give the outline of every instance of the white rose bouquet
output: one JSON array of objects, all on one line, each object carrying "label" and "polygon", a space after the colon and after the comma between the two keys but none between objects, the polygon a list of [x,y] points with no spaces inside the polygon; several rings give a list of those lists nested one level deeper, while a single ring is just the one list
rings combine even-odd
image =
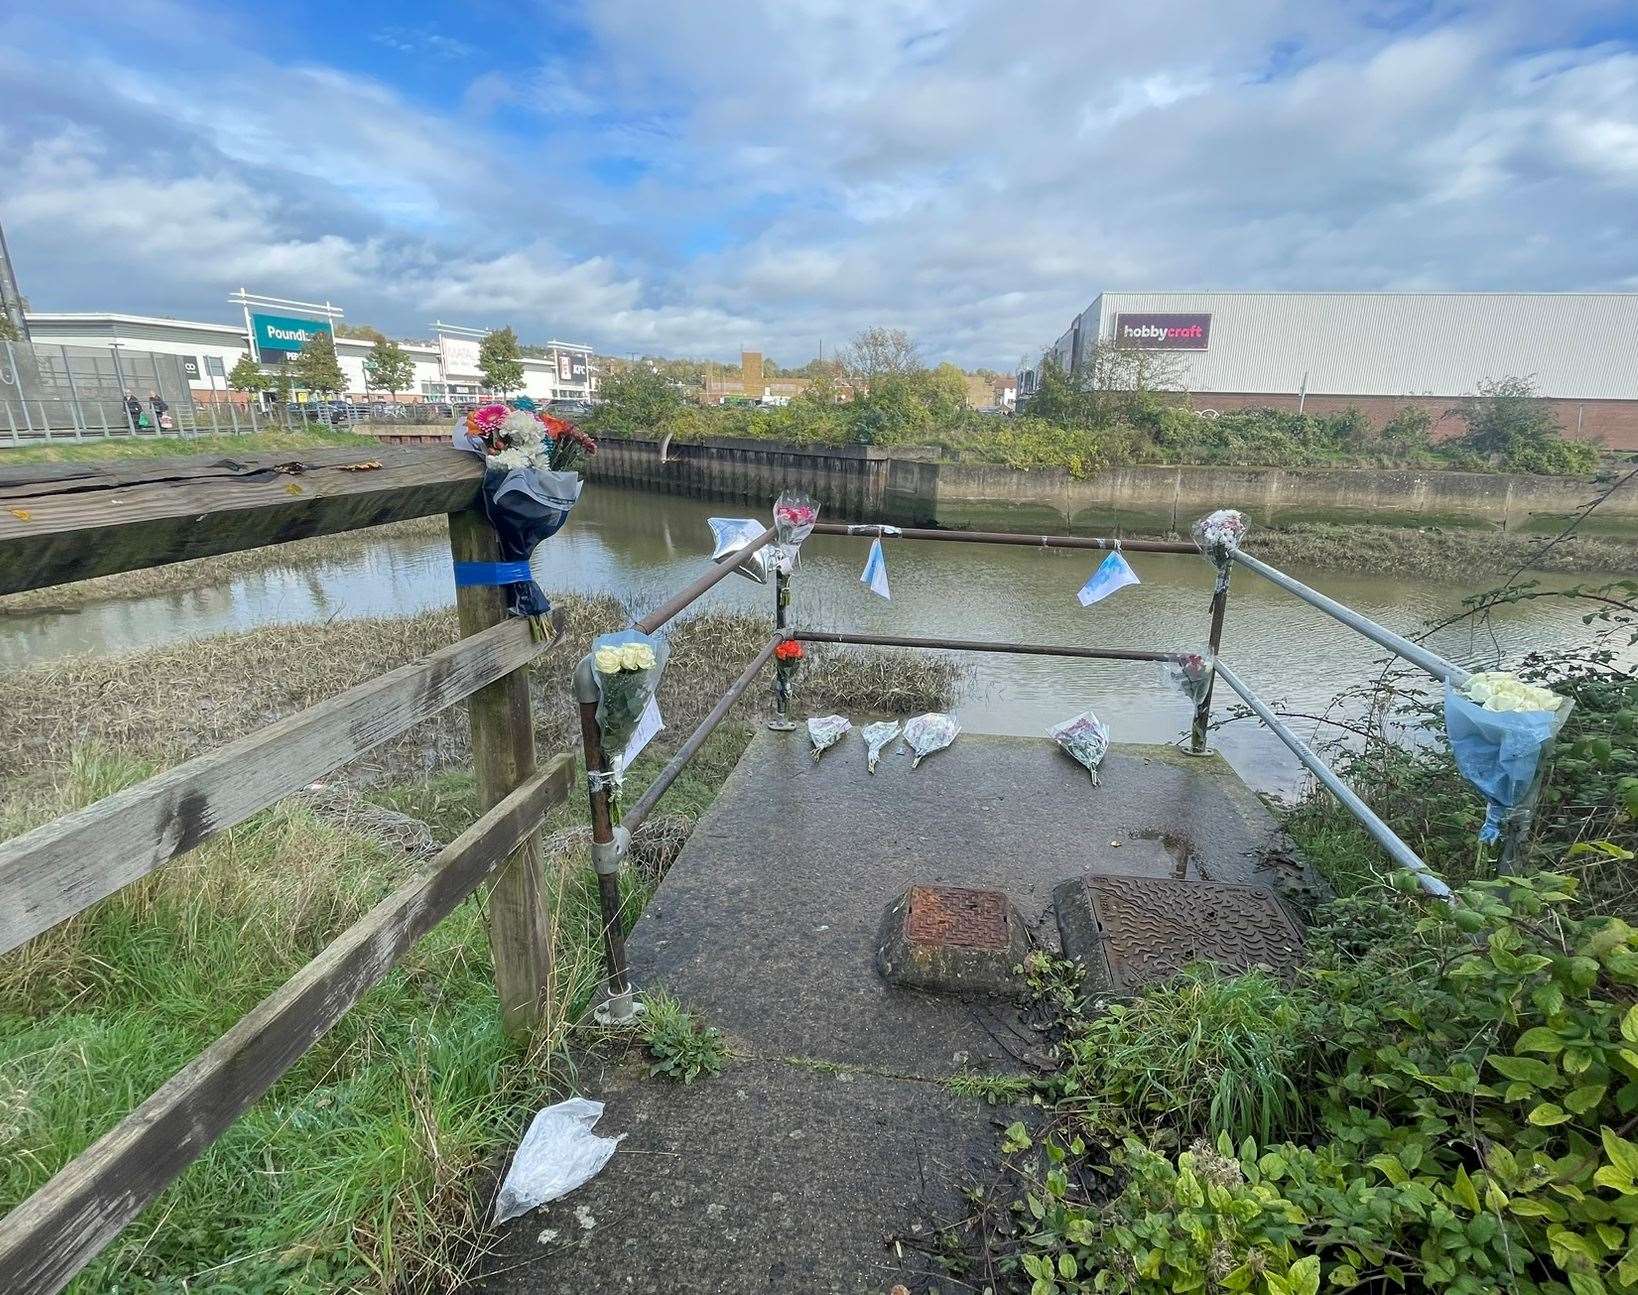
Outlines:
[{"label": "white rose bouquet", "polygon": [[664,641],[632,629],[603,635],[595,640],[592,647],[593,672],[598,691],[597,720],[604,750],[612,756],[624,751],[645,709],[657,690],[666,654]]}]

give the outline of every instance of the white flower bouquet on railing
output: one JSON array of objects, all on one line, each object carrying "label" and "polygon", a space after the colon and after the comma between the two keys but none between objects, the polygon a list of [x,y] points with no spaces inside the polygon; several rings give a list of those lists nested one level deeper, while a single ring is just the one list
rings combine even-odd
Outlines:
[{"label": "white flower bouquet on railing", "polygon": [[592,644],[593,674],[598,693],[596,717],[604,751],[613,759],[624,752],[646,708],[656,693],[666,658],[665,640],[630,629],[599,636]]}]

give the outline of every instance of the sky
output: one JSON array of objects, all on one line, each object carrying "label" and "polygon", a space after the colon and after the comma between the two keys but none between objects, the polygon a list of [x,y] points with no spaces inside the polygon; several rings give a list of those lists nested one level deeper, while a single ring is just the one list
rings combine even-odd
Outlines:
[{"label": "sky", "polygon": [[281,0],[277,5],[177,0],[14,0],[0,10],[0,214],[24,292],[36,309],[128,312],[230,322],[232,289],[341,304],[349,321],[429,337],[435,320],[589,343],[608,353],[730,358],[747,346],[793,366],[875,324],[908,329],[928,359],[1009,369],[1039,354],[1101,290],[1638,290],[1638,2],[1629,0],[830,0],[532,3],[527,0]]}]

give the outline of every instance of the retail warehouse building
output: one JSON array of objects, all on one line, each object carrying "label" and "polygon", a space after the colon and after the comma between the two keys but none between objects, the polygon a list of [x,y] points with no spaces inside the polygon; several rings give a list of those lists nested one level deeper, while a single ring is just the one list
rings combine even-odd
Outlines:
[{"label": "retail warehouse building", "polygon": [[[1096,298],[1046,353],[1067,371],[1083,371],[1099,342],[1170,353],[1173,380],[1200,412],[1262,407],[1322,413],[1357,407],[1379,426],[1405,405],[1422,405],[1434,415],[1436,435],[1454,435],[1462,428],[1447,413],[1462,397],[1474,394],[1482,383],[1507,377],[1529,377],[1568,435],[1619,450],[1638,450],[1638,294],[1105,292]],[[1035,389],[1041,373],[1038,367],[1020,373],[1020,399]]]},{"label": "retail warehouse building", "polygon": [[[245,323],[216,323],[122,314],[31,312],[25,315],[31,344],[49,362],[49,347],[70,347],[70,359],[82,359],[93,349],[104,354],[101,367],[120,366],[120,356],[128,356],[117,384],[140,394],[184,381],[194,402],[228,399],[226,376],[251,349],[265,371],[274,372],[313,334],[333,330],[329,320],[267,310],[247,310]],[[465,401],[485,394],[477,357],[482,330],[439,324],[435,342],[400,342],[413,365],[413,377],[396,399],[417,401]],[[596,384],[590,346],[552,341],[544,357],[523,357],[524,385],[522,392],[537,400],[590,401]],[[347,383],[344,399],[390,398],[366,382],[364,363],[374,344],[369,340],[334,336],[337,360]],[[176,393],[168,388],[161,393],[173,401]]]}]

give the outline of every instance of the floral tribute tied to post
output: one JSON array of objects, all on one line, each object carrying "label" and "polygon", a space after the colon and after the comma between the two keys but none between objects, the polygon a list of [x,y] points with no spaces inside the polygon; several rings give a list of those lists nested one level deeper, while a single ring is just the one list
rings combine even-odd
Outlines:
[{"label": "floral tribute tied to post", "polygon": [[787,576],[795,569],[800,546],[811,533],[818,520],[819,507],[806,492],[783,491],[776,500],[773,509],[773,518],[777,542],[775,560],[781,572]]},{"label": "floral tribute tied to post", "polygon": [[1573,701],[1550,690],[1527,683],[1504,671],[1473,673],[1460,688],[1446,681],[1445,716],[1447,735],[1456,764],[1466,780],[1487,799],[1487,816],[1479,834],[1480,841],[1496,841],[1505,825],[1524,823],[1529,815],[1542,755],[1573,709]]},{"label": "floral tribute tied to post", "polygon": [[1094,787],[1100,783],[1100,768],[1109,748],[1110,738],[1108,729],[1091,711],[1087,710],[1049,729],[1048,734],[1065,752],[1088,770]]},{"label": "floral tribute tied to post", "polygon": [[562,528],[582,492],[581,465],[596,452],[596,441],[572,423],[538,411],[526,396],[509,404],[494,403],[472,410],[456,425],[451,442],[458,448],[484,456],[486,467],[483,489],[483,510],[500,539],[503,563],[457,563],[456,584],[495,584],[507,587],[509,613],[538,619],[550,611],[550,603],[528,568],[536,546]]},{"label": "floral tribute tied to post", "polygon": [[667,654],[665,640],[630,629],[601,635],[592,644],[593,673],[598,693],[596,718],[603,748],[614,762],[617,777],[637,752],[627,750],[650,703],[654,700]]},{"label": "floral tribute tied to post", "polygon": [[1212,686],[1214,670],[1214,661],[1208,654],[1184,654],[1177,659],[1160,662],[1160,669],[1162,681],[1175,687],[1198,707]]},{"label": "floral tribute tied to post", "polygon": [[1227,588],[1231,561],[1234,554],[1241,546],[1250,526],[1243,513],[1230,509],[1219,509],[1196,521],[1191,528],[1191,536],[1203,555],[1214,565],[1218,573],[1216,588],[1220,592]]}]

